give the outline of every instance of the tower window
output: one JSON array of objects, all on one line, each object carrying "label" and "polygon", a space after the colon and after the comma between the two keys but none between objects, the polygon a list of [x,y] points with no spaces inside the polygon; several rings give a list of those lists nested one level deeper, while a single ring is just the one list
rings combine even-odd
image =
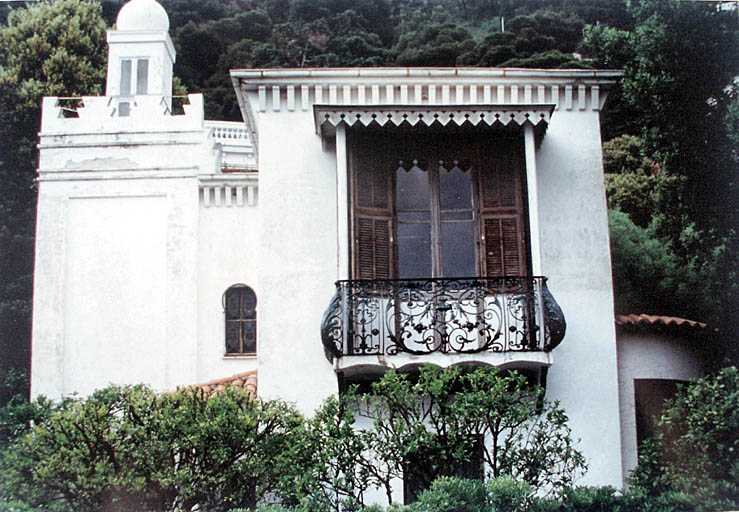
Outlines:
[{"label": "tower window", "polygon": [[[143,58],[141,59],[123,59],[121,62],[121,69],[120,96],[131,96],[135,86],[135,94],[147,94],[148,90],[148,59]],[[133,62],[136,61],[135,76],[134,75]]]},{"label": "tower window", "polygon": [[147,94],[148,86],[148,59],[138,59],[137,64],[136,87],[136,94]]}]

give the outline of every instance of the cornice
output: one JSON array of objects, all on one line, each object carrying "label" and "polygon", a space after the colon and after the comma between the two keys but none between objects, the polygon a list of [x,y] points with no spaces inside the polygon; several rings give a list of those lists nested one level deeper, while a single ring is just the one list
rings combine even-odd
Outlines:
[{"label": "cornice", "polygon": [[[433,108],[463,105],[506,105],[553,104],[556,110],[583,111],[599,111],[603,106],[608,89],[621,75],[620,71],[611,70],[490,68],[328,68],[324,69],[270,69],[232,70],[232,79],[242,111],[267,112],[310,111],[313,105],[396,105],[423,105]],[[251,115],[247,115],[247,123],[252,125]]]},{"label": "cornice", "polygon": [[603,84],[612,83],[619,79],[622,73],[618,70],[565,69],[496,68],[423,68],[380,67],[376,68],[306,68],[284,69],[239,69],[231,70],[231,77],[247,85],[267,82],[274,83],[312,84],[321,83],[330,83],[334,81],[427,81],[451,80],[458,81],[502,80],[515,81],[556,81],[567,82],[578,81],[597,82]]}]

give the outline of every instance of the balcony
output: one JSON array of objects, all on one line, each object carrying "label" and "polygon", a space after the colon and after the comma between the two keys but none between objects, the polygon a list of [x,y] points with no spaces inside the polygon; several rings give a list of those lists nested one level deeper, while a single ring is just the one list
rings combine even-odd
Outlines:
[{"label": "balcony", "polygon": [[349,280],[336,282],[336,292],[323,318],[321,334],[327,357],[332,361],[336,358],[338,369],[356,364],[363,365],[371,362],[367,356],[376,356],[383,365],[412,362],[435,362],[440,364],[470,361],[497,361],[496,365],[528,361],[536,365],[549,365],[548,352],[562,342],[566,326],[563,312],[547,288],[545,277],[496,277],[490,278],[375,280]]}]

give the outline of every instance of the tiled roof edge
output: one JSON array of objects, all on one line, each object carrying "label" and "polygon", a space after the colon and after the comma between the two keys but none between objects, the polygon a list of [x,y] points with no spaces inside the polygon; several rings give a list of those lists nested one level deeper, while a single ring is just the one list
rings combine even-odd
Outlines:
[{"label": "tiled roof edge", "polygon": [[258,381],[257,370],[250,371],[236,374],[229,377],[221,378],[186,386],[186,389],[201,389],[208,397],[223,390],[230,385],[245,388],[253,398],[257,398],[257,391]]},{"label": "tiled roof edge", "polygon": [[709,325],[703,322],[678,317],[659,315],[637,314],[630,314],[626,315],[616,315],[615,320],[617,328],[630,329],[641,329],[639,328],[658,330],[695,330],[703,333],[716,332],[716,329],[711,329]]}]

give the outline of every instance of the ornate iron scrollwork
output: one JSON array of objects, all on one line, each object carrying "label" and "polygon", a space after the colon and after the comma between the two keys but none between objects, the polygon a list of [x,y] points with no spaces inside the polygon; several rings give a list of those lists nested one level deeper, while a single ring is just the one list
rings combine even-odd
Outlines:
[{"label": "ornate iron scrollwork", "polygon": [[419,355],[434,353],[465,353],[519,351],[549,351],[562,341],[565,330],[565,321],[561,310],[547,288],[545,277],[504,277],[500,278],[422,279],[398,280],[358,280],[337,282],[337,292],[324,316],[321,335],[329,359],[343,355],[392,355],[402,352]]},{"label": "ornate iron scrollwork", "polygon": [[550,351],[561,343],[565,335],[566,327],[566,323],[564,315],[560,307],[550,292],[546,284],[546,278],[543,283],[542,293],[544,308],[544,324],[546,329],[543,347],[544,351]]},{"label": "ornate iron scrollwork", "polygon": [[343,336],[344,332],[343,325],[342,293],[343,286],[337,282],[337,289],[327,309],[324,314],[321,325],[321,337],[327,359],[332,362],[334,357],[341,357],[343,352]]}]

